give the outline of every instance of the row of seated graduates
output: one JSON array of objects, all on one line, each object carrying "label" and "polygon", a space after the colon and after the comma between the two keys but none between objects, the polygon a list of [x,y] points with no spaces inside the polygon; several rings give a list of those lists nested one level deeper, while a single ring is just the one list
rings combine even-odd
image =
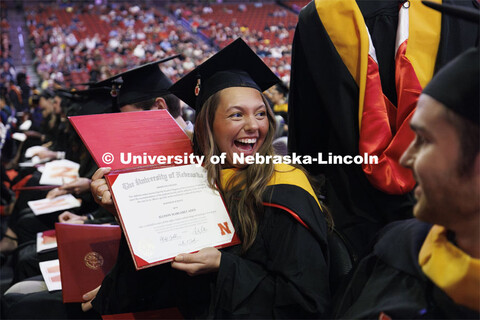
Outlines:
[{"label": "row of seated graduates", "polygon": [[[116,111],[126,112],[131,111],[139,111],[158,108],[157,99],[169,100],[168,93],[161,94],[161,98],[157,98],[157,94],[166,90],[172,83],[160,70],[157,66],[158,62],[153,62],[117,75],[110,79],[96,83],[89,89],[83,92],[76,91],[68,95],[77,96],[82,93],[87,94],[88,98],[75,102],[75,107],[69,111],[69,115],[83,115]],[[98,316],[98,313],[92,312],[83,313],[77,304],[62,304],[62,291],[49,292],[42,288],[42,277],[33,275],[39,274],[38,265],[39,260],[50,260],[56,257],[56,252],[52,255],[40,257],[35,253],[35,249],[32,244],[17,261],[17,269],[22,270],[21,275],[14,278],[14,284],[2,298],[2,307],[3,317],[8,318],[22,316],[28,317],[32,315],[31,310],[43,310],[42,315],[49,318],[62,318]],[[69,213],[65,219],[65,213],[51,214],[50,223],[54,222],[57,215],[60,222],[74,223],[70,219],[80,220],[83,224],[115,223],[113,216],[104,209],[99,207],[94,213],[81,209],[74,214]],[[193,130],[193,123],[183,121],[179,100],[178,105],[171,101],[167,109],[187,135]],[[117,95],[112,99],[111,88],[102,85],[121,75],[121,90],[116,89]],[[87,157],[89,178],[98,168],[91,163],[91,159],[86,152],[85,148],[81,145],[82,154]],[[156,102],[147,106],[138,106],[134,103],[150,102],[153,96]],[[91,203],[90,185],[84,192],[86,197]],[[26,311],[29,316],[25,316],[23,305],[34,308]],[[41,307],[48,303],[50,307],[48,311]],[[40,226],[34,231],[38,232],[44,226]],[[81,144],[76,135],[76,141]],[[21,272],[16,271],[16,276]],[[115,80],[115,86],[119,83]],[[29,265],[35,265],[31,269]],[[36,233],[30,232],[32,236]]]},{"label": "row of seated graduates", "polygon": [[[73,182],[80,181],[87,185],[79,194],[77,190],[66,188],[64,191],[73,193],[75,197],[81,200],[81,207],[68,210],[80,216],[88,216],[91,224],[115,223],[114,219],[107,211],[96,204],[91,195],[89,185],[91,176],[98,168],[80,139],[66,118],[70,116],[81,115],[108,110],[111,104],[111,99],[108,90],[99,89],[71,92],[64,90],[59,90],[55,92],[45,92],[41,94],[42,103],[58,104],[57,113],[53,107],[51,113],[46,115],[38,135],[28,131],[29,138],[19,145],[19,153],[18,162],[26,161],[25,152],[27,148],[43,143],[43,148],[37,155],[53,161],[57,157],[66,159],[80,164],[79,171],[79,178]],[[9,182],[13,189],[28,189],[21,191],[16,191],[18,195],[11,213],[8,217],[8,230],[2,240],[2,264],[6,264],[13,268],[13,275],[10,286],[25,279],[40,275],[39,262],[58,258],[56,251],[36,254],[36,237],[38,232],[54,229],[55,222],[59,222],[59,216],[64,212],[63,210],[42,215],[34,215],[28,205],[28,201],[43,199],[49,194],[55,196],[60,188],[48,190],[34,188],[39,185],[41,174],[35,167],[24,168],[17,166],[17,175]]]}]

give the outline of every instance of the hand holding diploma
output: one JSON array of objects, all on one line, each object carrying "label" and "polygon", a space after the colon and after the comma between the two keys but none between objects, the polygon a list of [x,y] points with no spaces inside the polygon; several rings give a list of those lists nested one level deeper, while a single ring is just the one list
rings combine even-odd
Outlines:
[{"label": "hand holding diploma", "polygon": [[91,181],[90,179],[82,177],[82,178],[75,179],[74,181],[67,183],[66,183],[59,187],[53,189],[49,191],[46,197],[47,198],[49,199],[57,197],[69,193],[80,194],[85,192],[89,190]]},{"label": "hand holding diploma", "polygon": [[[111,191],[118,211],[119,221],[123,227],[137,269],[143,268],[172,261],[180,263],[173,265],[193,275],[215,271],[218,267],[220,259],[220,252],[212,247],[218,248],[238,244],[239,240],[236,236],[231,220],[219,193],[208,186],[205,169],[194,165],[186,165],[109,175],[105,178],[111,187]],[[102,183],[98,182],[95,195],[112,196],[104,188]],[[183,252],[198,252],[194,254],[179,254]]]},{"label": "hand holding diploma", "polygon": [[61,189],[58,187],[49,191],[46,196],[47,199],[52,199],[62,195],[68,194],[67,193],[66,191]]},{"label": "hand holding diploma", "polygon": [[60,223],[79,224],[84,224],[87,219],[87,217],[85,216],[77,215],[71,212],[67,211],[66,211],[59,215],[58,219]]},{"label": "hand holding diploma", "polygon": [[211,247],[202,249],[196,253],[186,254],[180,254],[176,256],[171,264],[172,268],[184,271],[190,276],[194,276],[218,271],[220,265],[221,257],[221,253],[218,249]]},{"label": "hand holding diploma", "polygon": [[103,167],[105,168],[100,168],[96,171],[92,177],[92,181],[90,187],[93,197],[96,203],[100,205],[111,213],[116,217],[118,214],[114,205],[110,191],[105,179],[103,178],[105,174],[108,174],[112,169],[108,167]]},{"label": "hand holding diploma", "polygon": [[46,148],[42,149],[44,150],[40,150],[33,155],[37,155],[40,159],[45,159],[50,160],[57,159],[57,152],[52,151]]},{"label": "hand holding diploma", "polygon": [[91,291],[88,292],[83,295],[84,302],[81,304],[81,308],[83,312],[86,312],[92,309],[92,305],[91,303],[96,296],[101,287],[101,285]]},{"label": "hand holding diploma", "polygon": [[58,188],[61,190],[63,190],[69,193],[81,194],[89,190],[91,182],[91,180],[87,178],[83,177],[81,177],[71,182],[65,184]]},{"label": "hand holding diploma", "polygon": [[52,151],[46,147],[42,146],[35,146],[26,150],[25,157],[30,158],[37,156],[41,159],[51,160],[57,158],[57,153],[53,151]]}]

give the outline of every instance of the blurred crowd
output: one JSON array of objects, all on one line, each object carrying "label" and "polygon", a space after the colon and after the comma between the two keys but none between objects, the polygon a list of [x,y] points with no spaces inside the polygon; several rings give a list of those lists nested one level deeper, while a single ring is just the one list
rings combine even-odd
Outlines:
[{"label": "blurred crowd", "polygon": [[[250,15],[253,10],[262,10],[256,20],[236,18],[228,24],[216,22],[215,13],[228,11],[224,5],[198,6],[191,8],[185,5],[176,5],[165,8],[120,5],[113,4],[98,6],[92,4],[78,5],[67,7],[53,7],[40,4],[26,9],[27,24],[30,34],[29,40],[34,52],[34,67],[41,80],[37,87],[41,89],[60,87],[69,87],[82,83],[100,81],[120,72],[141,64],[160,59],[180,52],[184,56],[181,64],[166,64],[162,69],[174,82],[222,47],[239,37],[244,38],[248,43],[282,79],[287,84],[289,80],[291,53],[291,42],[296,21],[296,15],[276,5],[271,4],[264,10],[261,5],[241,5],[237,8]],[[276,23],[259,24],[254,21],[263,21],[265,15],[274,18]]]},{"label": "blurred crowd", "polygon": [[[202,59],[213,49],[177,24],[170,16],[155,8],[141,8],[137,6],[126,7],[122,5],[97,6],[90,4],[83,7],[53,8],[32,7],[27,12],[27,22],[31,35],[30,40],[34,48],[35,57],[34,66],[42,81],[40,88],[45,89],[55,82],[65,86],[72,86],[74,81],[67,81],[72,72],[86,73],[90,82],[99,81],[137,65],[156,60],[181,52],[185,57],[184,63],[166,66],[165,73],[175,80],[193,68],[194,63]],[[64,17],[61,22],[59,18]]]}]

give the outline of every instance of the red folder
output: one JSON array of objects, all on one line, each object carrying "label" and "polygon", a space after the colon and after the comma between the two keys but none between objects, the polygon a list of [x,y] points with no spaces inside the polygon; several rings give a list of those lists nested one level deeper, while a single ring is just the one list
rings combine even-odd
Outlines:
[{"label": "red folder", "polygon": [[100,285],[106,275],[114,265],[118,254],[118,250],[121,234],[120,226],[98,225],[83,225],[56,223],[55,227],[58,247],[58,252],[63,295],[63,302],[84,302],[82,296]]},{"label": "red folder", "polygon": [[192,152],[191,141],[181,128],[166,110],[154,110],[148,111],[93,115],[69,117],[70,121],[99,167],[111,167],[113,171],[120,169],[159,166],[152,158],[146,160],[147,164],[133,163],[133,159],[128,164],[122,163],[122,152],[124,156],[123,160],[128,160],[127,155],[139,156],[143,158],[144,154],[149,156],[168,155],[178,155],[183,156]]},{"label": "red folder", "polygon": [[[189,155],[193,152],[190,139],[166,110],[146,111],[69,117],[70,121],[99,167],[111,167],[112,171],[104,177],[111,188],[120,174],[166,167],[179,166],[189,164]],[[147,268],[157,264],[164,263],[171,260],[163,260],[150,263],[138,257],[133,251],[129,234],[122,217],[122,212],[118,208],[116,196],[112,191],[113,200],[119,214],[119,219],[137,269]],[[155,163],[154,159],[158,159],[159,156],[173,158],[179,156],[183,159],[182,163],[173,163],[165,164]],[[219,248],[240,243],[237,233],[235,233],[232,241],[221,246]],[[133,160],[134,156],[138,156],[136,164]],[[127,154],[133,156],[128,159]],[[125,163],[129,159],[130,163]],[[227,223],[222,221],[218,222]]]}]

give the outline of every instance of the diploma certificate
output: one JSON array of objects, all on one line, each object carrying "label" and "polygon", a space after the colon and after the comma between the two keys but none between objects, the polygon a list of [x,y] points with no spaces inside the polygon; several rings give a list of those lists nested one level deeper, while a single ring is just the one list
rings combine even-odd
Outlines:
[{"label": "diploma certificate", "polygon": [[178,254],[194,252],[206,247],[223,247],[239,243],[229,215],[219,193],[211,189],[207,183],[207,174],[204,168],[194,165],[185,165],[165,168],[108,175],[106,178],[110,185],[121,223],[129,245],[137,269],[143,268],[170,261]]},{"label": "diploma certificate", "polygon": [[60,272],[59,259],[51,260],[47,261],[39,262],[39,266],[46,285],[49,292],[50,291],[56,291],[62,289],[61,278]]},{"label": "diploma certificate", "polygon": [[[140,269],[171,261],[177,254],[194,252],[203,248],[213,246],[218,248],[240,243],[220,195],[208,187],[205,169],[196,165],[179,165],[193,163],[191,141],[166,110],[149,111],[69,117],[69,119],[99,167],[107,166],[113,169],[105,178],[110,188],[122,228],[127,240],[136,268]],[[164,167],[169,164],[158,161],[166,157],[180,158],[180,163],[174,162],[172,167]]]},{"label": "diploma certificate", "polygon": [[47,198],[39,200],[28,201],[27,204],[36,216],[50,213],[62,210],[65,210],[73,208],[80,207],[81,205],[80,201],[76,199],[73,195],[69,194],[64,195],[53,198]]}]

